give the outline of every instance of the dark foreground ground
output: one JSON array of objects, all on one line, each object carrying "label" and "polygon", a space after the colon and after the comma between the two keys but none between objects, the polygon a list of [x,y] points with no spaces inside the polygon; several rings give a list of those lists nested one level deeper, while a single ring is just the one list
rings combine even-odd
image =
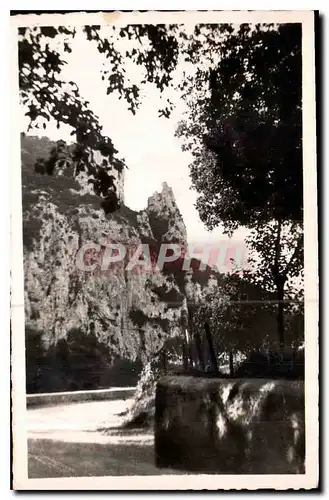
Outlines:
[{"label": "dark foreground ground", "polygon": [[68,443],[45,439],[41,440],[29,439],[28,446],[28,470],[29,478],[39,478],[103,476],[176,474],[182,474],[182,472],[165,469],[159,469],[154,466],[154,450],[153,446],[138,445],[109,445],[94,443]]},{"label": "dark foreground ground", "polygon": [[124,476],[174,475],[187,473],[230,474],[304,474],[304,394],[302,381],[246,380],[196,380],[189,377],[167,377],[168,381],[162,380],[164,399],[158,398],[158,417],[156,426],[157,460],[155,462],[154,431],[150,428],[131,428],[124,425],[126,411],[134,400],[129,398],[114,400],[91,400],[62,404],[31,406],[27,412],[28,444],[28,469],[29,478]]}]

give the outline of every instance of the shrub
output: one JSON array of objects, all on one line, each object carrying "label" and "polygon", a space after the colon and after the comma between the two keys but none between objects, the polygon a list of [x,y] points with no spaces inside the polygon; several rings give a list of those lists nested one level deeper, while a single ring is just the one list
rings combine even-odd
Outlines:
[{"label": "shrub", "polygon": [[235,374],[236,377],[270,378],[281,378],[304,379],[304,349],[286,349],[281,357],[279,351],[275,350],[270,351],[267,353],[257,351],[251,352],[248,358],[242,362]]}]

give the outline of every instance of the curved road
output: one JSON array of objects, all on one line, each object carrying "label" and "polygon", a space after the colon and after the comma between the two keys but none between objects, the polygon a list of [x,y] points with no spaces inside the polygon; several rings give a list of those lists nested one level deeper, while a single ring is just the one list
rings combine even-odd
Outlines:
[{"label": "curved road", "polygon": [[49,439],[58,440],[66,442],[78,442],[111,443],[116,444],[131,441],[137,442],[141,441],[153,444],[153,434],[148,434],[135,432],[134,435],[121,429],[120,428],[124,421],[124,417],[119,414],[128,409],[133,400],[129,399],[127,400],[105,401],[91,401],[33,408],[27,410],[28,420],[28,434],[30,438],[39,439]]},{"label": "curved road", "polygon": [[124,412],[129,407],[133,399],[108,401],[90,401],[29,408],[27,412],[28,418],[27,424],[28,428],[29,478],[54,477],[125,475],[144,475],[177,474],[177,471],[163,470],[157,469],[154,464],[153,433],[149,430],[125,430],[120,427],[125,419],[120,413]]}]

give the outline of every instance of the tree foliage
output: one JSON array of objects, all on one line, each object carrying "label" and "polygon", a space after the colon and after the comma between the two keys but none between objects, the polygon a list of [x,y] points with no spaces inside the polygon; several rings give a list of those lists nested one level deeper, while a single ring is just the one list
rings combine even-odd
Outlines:
[{"label": "tree foliage", "polygon": [[[189,94],[191,88],[203,88],[208,81],[207,68],[214,58],[224,34],[231,29],[229,25],[198,25],[188,30],[182,25],[160,25],[94,26],[83,26],[82,35],[97,47],[98,52],[105,58],[100,75],[105,85],[104,94],[116,93],[119,99],[125,100],[130,111],[135,114],[142,101],[142,87],[146,84],[152,84],[162,93],[168,88],[174,88],[181,93],[183,97]],[[61,124],[72,126],[72,135],[76,136],[76,146],[73,159],[77,166],[77,173],[84,169],[95,178],[97,185],[108,185],[115,193],[115,183],[109,172],[113,169],[122,170],[126,164],[120,157],[111,139],[104,132],[98,118],[90,108],[90,103],[83,98],[75,81],[63,81],[62,70],[66,64],[65,55],[71,53],[74,40],[78,34],[75,28],[68,26],[35,26],[27,28],[19,28],[18,54],[19,58],[19,83],[21,102],[27,109],[26,115],[30,118],[30,126],[46,128],[51,119],[56,120],[58,129]],[[106,166],[95,165],[91,152],[98,149],[109,160]],[[168,97],[163,107],[158,110],[159,116],[169,118],[174,105]],[[178,65],[183,63],[186,68],[178,82],[174,82],[173,75]],[[127,60],[140,70],[133,73],[136,81],[131,81],[126,66]],[[204,60],[204,65],[196,68],[196,63]]]},{"label": "tree foliage", "polygon": [[[107,94],[115,93],[127,102],[129,111],[136,113],[141,102],[143,84],[154,84],[161,94],[166,88],[174,87],[188,104],[188,118],[178,126],[177,135],[185,139],[184,149],[192,152],[191,180],[198,193],[197,207],[201,219],[210,230],[221,223],[229,234],[241,225],[252,229],[251,244],[261,257],[258,273],[277,290],[277,298],[281,301],[286,283],[300,272],[302,265],[302,121],[301,95],[301,24],[278,25],[198,25],[191,28],[175,25],[136,25],[104,27],[86,25],[81,31],[105,58],[101,76],[105,84]],[[46,128],[50,118],[71,126],[76,137],[76,147],[73,157],[77,173],[85,169],[92,176],[95,192],[103,198],[102,204],[106,211],[112,211],[118,206],[112,169],[120,170],[126,167],[111,139],[105,135],[97,117],[79,91],[76,83],[63,81],[61,71],[66,63],[64,55],[70,53],[76,33],[74,27],[25,27],[19,30],[19,79],[21,98],[32,124]],[[127,59],[140,68],[143,77],[132,82],[124,65]],[[92,153],[98,149],[106,158],[104,165],[95,165]],[[166,106],[158,112],[160,116],[169,117],[173,104],[168,100]],[[174,83],[173,74],[180,64],[181,77],[179,83]],[[282,324],[283,306],[278,311]]]},{"label": "tree foliage", "polygon": [[303,209],[302,158],[302,116],[301,95],[302,85],[301,26],[297,24],[285,24],[278,26],[251,25],[243,24],[237,28],[231,27],[219,45],[219,61],[211,65],[208,72],[209,90],[197,92],[188,99],[189,109],[188,119],[180,123],[176,135],[185,138],[185,149],[192,152],[191,178],[193,186],[199,194],[196,205],[201,219],[210,230],[221,224],[230,235],[237,227],[244,226],[252,230],[249,242],[261,261],[257,267],[258,275],[268,287],[277,290],[278,308],[278,332],[283,345],[283,311],[284,289],[287,281],[300,273],[303,265],[303,238],[302,231]]},{"label": "tree foliage", "polygon": [[[76,147],[72,158],[76,166],[76,173],[87,171],[94,179],[95,192],[104,198],[103,205],[111,205],[109,212],[117,207],[112,202],[116,191],[114,177],[109,174],[112,169],[121,170],[126,167],[111,139],[105,135],[98,118],[90,108],[89,103],[81,96],[77,84],[72,81],[66,82],[61,77],[62,68],[66,63],[64,55],[72,51],[72,42],[76,35],[76,29],[69,27],[37,27],[19,28],[18,54],[19,58],[19,83],[21,102],[27,109],[26,116],[30,117],[30,126],[46,128],[51,119],[56,120],[58,129],[61,123],[72,127],[72,135],[76,135]],[[98,26],[85,26],[82,30],[88,41],[95,43],[99,52],[104,55],[105,62],[102,71],[102,78],[106,83],[106,94],[116,92],[120,98],[124,98],[130,111],[135,114],[140,102],[140,88],[127,77],[122,54],[115,48],[120,38],[135,41],[131,49],[126,50],[126,57],[131,59],[135,64],[144,68],[145,77],[142,83],[153,83],[161,92],[169,83],[171,78],[170,74],[177,64],[178,46],[176,39],[171,33],[177,30],[176,26],[133,25],[118,28],[113,26],[111,36]],[[99,150],[107,159],[107,164],[99,166],[93,160],[92,151]],[[171,105],[169,101],[166,107],[160,111],[160,115],[169,116]]]},{"label": "tree foliage", "polygon": [[134,361],[119,359],[114,353],[110,346],[101,341],[93,334],[88,334],[78,329],[71,329],[66,338],[59,339],[56,344],[47,347],[42,343],[42,332],[26,327],[26,389],[28,393],[57,392],[76,390],[90,390],[104,388],[111,386],[124,386],[135,384],[142,367],[139,360]]},{"label": "tree foliage", "polygon": [[295,279],[301,280],[303,276],[303,232],[301,224],[289,221],[273,221],[266,224],[260,224],[251,230],[249,235],[246,240],[252,250],[249,253],[249,262],[253,267],[253,277],[255,282],[262,283],[265,288],[270,291],[276,288],[277,278],[280,277],[286,286],[287,293],[291,293],[294,289]]},{"label": "tree foliage", "polygon": [[190,113],[187,120],[178,126],[177,135],[186,138],[185,149],[191,150],[194,157],[191,173],[193,185],[199,193],[198,206],[203,222],[211,229],[221,220],[227,229],[234,229],[240,224],[251,226],[277,219],[301,222],[302,216],[302,121],[301,98],[301,26],[288,24],[275,29],[271,27],[243,25],[222,40],[220,47],[220,62],[209,70],[209,92],[189,98]]},{"label": "tree foliage", "polygon": [[[219,282],[211,284],[203,289],[199,301],[193,308],[193,318],[192,331],[203,332],[205,321],[209,324],[218,354],[231,351],[235,353],[239,352],[247,354],[255,350],[275,349],[276,345],[276,313],[275,294],[256,284],[251,274],[246,271],[242,277],[234,274],[219,278]],[[292,302],[286,307],[286,342],[289,347],[299,347],[303,341],[303,309],[298,302]]]}]

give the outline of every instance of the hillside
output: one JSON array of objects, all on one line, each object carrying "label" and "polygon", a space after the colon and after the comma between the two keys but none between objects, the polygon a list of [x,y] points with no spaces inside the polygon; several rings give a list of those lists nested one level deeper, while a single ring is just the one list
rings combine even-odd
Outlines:
[{"label": "hillside", "polygon": [[[105,214],[100,205],[100,198],[84,189],[73,175],[72,166],[51,175],[35,173],[35,162],[41,157],[47,158],[54,144],[46,138],[39,139],[22,135],[22,183],[25,301],[25,313],[28,350],[27,354],[29,375],[28,387],[31,391],[56,390],[94,386],[105,386],[112,383],[106,375],[106,369],[119,361],[127,369],[129,362],[145,363],[161,348],[166,338],[179,335],[180,310],[183,297],[179,289],[183,279],[176,279],[172,269],[164,273],[125,271],[123,263],[118,263],[114,269],[102,270],[98,265],[93,272],[79,270],[76,258],[84,244],[91,243],[100,244],[103,251],[109,242],[121,243],[130,251],[134,251],[140,243],[149,243],[155,250],[161,242],[173,242],[186,243],[186,229],[170,186],[164,184],[162,191],[150,197],[145,211],[135,212],[122,204],[119,210],[111,214]],[[91,368],[95,374],[91,382],[86,375],[81,379],[81,371],[86,371],[83,347],[89,354]],[[79,378],[69,370],[72,363],[76,365],[80,363]],[[66,357],[68,366],[63,366],[63,361]],[[67,359],[74,355],[77,359]]]},{"label": "hillside", "polygon": [[[172,189],[164,182],[161,190],[150,197],[145,209],[138,212],[132,210],[121,201],[120,209],[106,215],[101,206],[101,200],[82,176],[74,177],[74,169],[69,157],[73,146],[64,145],[62,162],[55,165],[52,175],[36,172],[36,163],[48,159],[55,144],[47,138],[39,138],[22,135],[22,184],[27,376],[27,392],[43,392],[104,388],[116,385],[134,385],[144,367],[140,385],[141,391],[151,367],[156,373],[159,362],[159,353],[164,346],[173,352],[173,356],[181,355],[181,316],[188,279],[191,293],[199,294],[214,279],[223,290],[229,289],[233,278],[236,296],[232,295],[232,308],[228,308],[225,324],[216,324],[213,331],[215,347],[220,354],[228,351],[227,338],[240,349],[243,344],[247,350],[261,346],[264,339],[270,340],[276,338],[276,322],[275,307],[263,306],[273,297],[242,279],[220,275],[208,266],[201,272],[198,259],[191,259],[191,273],[182,272],[182,257],[160,270],[147,270],[140,266],[127,271],[126,265],[139,245],[147,243],[152,257],[159,255],[160,243],[179,243],[183,249],[187,242],[186,228],[176,203]],[[122,244],[126,252],[126,260],[103,267],[108,243]],[[287,317],[287,339],[292,343],[299,338],[303,329],[303,317]],[[91,251],[85,251],[85,244],[99,245],[96,255]],[[239,316],[231,326],[230,311],[237,312],[238,304]],[[81,264],[90,265],[94,263],[95,267],[92,271],[81,268]]]}]

